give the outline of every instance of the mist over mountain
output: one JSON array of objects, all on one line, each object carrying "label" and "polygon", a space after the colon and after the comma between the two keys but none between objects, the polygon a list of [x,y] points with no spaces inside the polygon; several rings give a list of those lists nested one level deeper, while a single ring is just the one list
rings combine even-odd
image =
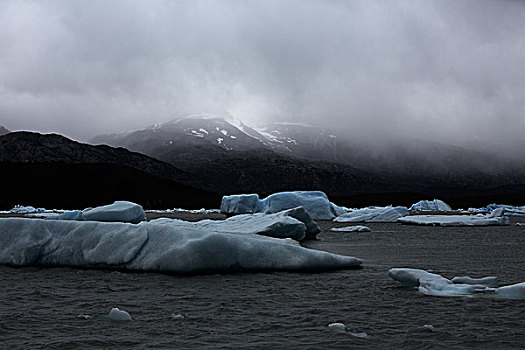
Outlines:
[{"label": "mist over mountain", "polygon": [[254,192],[266,194],[278,191],[300,189],[321,190],[348,203],[384,204],[397,203],[408,205],[409,201],[422,197],[442,197],[463,206],[490,200],[485,191],[494,191],[495,198],[517,200],[508,194],[514,193],[518,197],[525,180],[524,167],[517,160],[475,150],[436,143],[414,138],[407,149],[401,149],[399,145],[392,145],[391,149],[376,145],[367,145],[360,141],[353,144],[346,139],[339,141],[336,131],[303,124],[283,123],[273,123],[266,126],[254,127],[228,117],[206,116],[199,115],[182,118],[134,132],[122,134],[100,135],[93,142],[125,147],[169,163],[213,185],[225,194]]},{"label": "mist over mountain", "polygon": [[525,130],[525,81],[523,33],[525,29],[525,3],[518,1],[475,0],[385,1],[363,0],[219,1],[204,0],[171,2],[163,0],[122,4],[118,1],[91,1],[87,3],[66,1],[38,2],[8,0],[0,2],[0,82],[0,121],[9,129],[59,133],[84,141],[100,134],[138,130],[146,125],[163,123],[177,116],[208,111],[228,111],[250,124],[280,122],[303,123],[339,131],[338,138],[353,141],[369,134],[377,142],[392,142],[408,148],[413,144],[412,137],[463,147],[485,147],[503,154],[517,153],[523,146]]},{"label": "mist over mountain", "polygon": [[120,134],[101,135],[94,138],[92,142],[124,147],[175,164],[188,152],[191,158],[197,159],[201,156],[210,157],[189,146],[221,149],[223,151],[211,153],[229,158],[237,152],[250,151],[272,151],[283,155],[315,161],[327,161],[347,165],[380,175],[406,177],[417,176],[437,179],[466,177],[470,175],[483,174],[502,177],[502,181],[508,181],[510,174],[522,174],[525,163],[524,155],[502,155],[492,149],[484,150],[455,146],[434,142],[415,136],[401,140],[385,140],[374,137],[361,137],[354,140],[347,138],[344,132],[305,124],[293,123],[272,123],[265,125],[251,126],[228,115],[216,116],[197,115],[173,120],[167,123],[128,133]]}]

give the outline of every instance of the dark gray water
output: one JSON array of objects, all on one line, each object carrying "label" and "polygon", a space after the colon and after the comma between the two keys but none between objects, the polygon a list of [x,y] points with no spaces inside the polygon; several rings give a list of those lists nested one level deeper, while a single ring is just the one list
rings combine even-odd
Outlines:
[{"label": "dark gray water", "polygon": [[[220,349],[240,348],[283,349],[455,348],[510,349],[525,348],[525,301],[499,299],[488,297],[459,297],[449,298],[425,296],[412,289],[403,289],[385,274],[390,267],[412,267],[430,270],[450,278],[456,275],[484,276],[497,275],[503,283],[525,282],[525,227],[447,228],[405,226],[394,224],[370,224],[373,233],[332,233],[327,231],[332,223],[321,223],[324,229],[319,241],[307,243],[308,247],[359,257],[365,260],[364,269],[311,274],[303,273],[251,273],[186,277],[148,273],[130,273],[62,268],[16,268],[0,267],[0,347],[8,349],[39,349],[140,348],[181,349],[189,348]],[[327,326],[333,322],[343,322],[353,332],[367,332],[368,338],[330,332]],[[113,306],[130,312],[133,322],[108,321],[105,317]],[[173,319],[171,314],[180,314],[185,318]],[[423,325],[432,325],[434,329],[430,330]]]}]

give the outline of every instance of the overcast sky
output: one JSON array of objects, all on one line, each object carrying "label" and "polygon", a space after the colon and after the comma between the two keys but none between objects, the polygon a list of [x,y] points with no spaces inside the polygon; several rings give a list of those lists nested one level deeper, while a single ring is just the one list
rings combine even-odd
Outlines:
[{"label": "overcast sky", "polygon": [[61,133],[83,141],[97,134],[129,130],[163,122],[184,114],[226,111],[245,121],[282,120],[303,122],[335,127],[351,135],[374,129],[390,134],[432,135],[438,138],[477,139],[492,135],[502,138],[524,137],[525,130],[525,2],[505,0],[365,1],[332,0],[168,1],[18,1],[0,0],[0,124],[13,130],[26,129]]}]

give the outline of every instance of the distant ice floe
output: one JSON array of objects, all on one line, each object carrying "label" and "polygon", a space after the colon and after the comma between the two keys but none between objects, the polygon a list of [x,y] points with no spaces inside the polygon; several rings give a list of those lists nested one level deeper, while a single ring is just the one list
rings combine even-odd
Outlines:
[{"label": "distant ice floe", "polygon": [[281,192],[273,194],[261,200],[257,194],[245,194],[224,196],[221,203],[221,212],[227,214],[238,214],[261,213],[270,214],[297,207],[303,207],[314,220],[331,220],[336,217],[339,213],[346,211],[345,208],[336,206],[330,202],[325,193],[320,191],[293,191],[291,192]]},{"label": "distant ice floe", "polygon": [[[19,266],[62,266],[163,272],[187,274],[228,272],[235,271],[278,271],[299,270],[303,271],[356,268],[363,264],[361,259],[304,248],[288,239],[278,239],[245,232],[228,233],[228,224],[223,224],[224,233],[213,229],[213,224],[207,227],[180,220],[170,222],[142,222],[138,224],[86,221],[48,220],[21,218],[0,218],[0,264]],[[252,222],[251,226],[268,227],[261,223]],[[285,220],[293,219],[283,214]]]},{"label": "distant ice floe", "polygon": [[407,216],[409,213],[407,208],[402,206],[392,207],[393,206],[381,207],[377,207],[373,206],[356,210],[342,215],[334,219],[334,222],[344,222],[348,223],[367,222],[396,222],[400,218]]},{"label": "distant ice floe", "polygon": [[450,206],[441,200],[437,199],[435,199],[431,201],[429,200],[422,200],[412,205],[409,209],[409,210],[414,211],[437,211],[448,212],[452,210]]},{"label": "distant ice floe", "polygon": [[32,206],[29,206],[17,205],[8,211],[2,211],[2,213],[6,214],[10,213],[17,214],[39,213],[45,212],[47,210],[44,208],[36,208]]},{"label": "distant ice floe", "polygon": [[478,214],[476,215],[416,215],[399,218],[397,221],[404,224],[425,225],[430,226],[481,226],[504,225],[509,225],[510,221],[508,217],[502,216],[503,212],[503,208],[497,208],[489,215]]},{"label": "distant ice floe", "polygon": [[333,228],[329,231],[336,232],[371,232],[371,230],[369,227],[365,226],[345,226],[347,227]]},{"label": "distant ice floe", "polygon": [[503,211],[503,215],[510,216],[525,216],[525,206],[515,206],[499,204],[491,204],[486,207],[482,208],[469,208],[468,211],[472,213],[490,213],[494,210],[499,208],[503,208],[504,212]]},{"label": "distant ice floe", "polygon": [[87,208],[82,211],[78,210],[72,211],[66,211],[61,214],[53,216],[49,216],[45,219],[56,220],[90,221],[115,222],[121,222],[138,223],[145,220],[146,216],[142,206],[132,202],[124,201],[116,201],[112,204],[93,208]]},{"label": "distant ice floe", "polygon": [[146,213],[168,214],[175,213],[182,213],[199,214],[203,214],[220,213],[220,209],[207,209],[203,208],[199,209],[192,209],[172,208],[174,209],[158,210],[147,210]]},{"label": "distant ice floe", "polygon": [[472,278],[467,276],[455,277],[451,280],[437,274],[430,273],[424,270],[407,268],[393,268],[388,271],[388,275],[393,279],[400,282],[405,287],[417,287],[418,291],[426,295],[437,296],[469,296],[481,294],[486,295],[493,295],[504,298],[513,299],[525,299],[525,282],[515,284],[496,288],[496,277],[493,276],[480,278]]}]

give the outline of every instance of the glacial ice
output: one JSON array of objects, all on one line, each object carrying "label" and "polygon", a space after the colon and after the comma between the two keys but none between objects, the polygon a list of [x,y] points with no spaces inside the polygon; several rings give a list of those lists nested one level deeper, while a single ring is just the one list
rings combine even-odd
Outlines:
[{"label": "glacial ice", "polygon": [[408,211],[406,207],[399,206],[395,207],[387,206],[389,207],[369,207],[356,210],[349,213],[344,214],[334,219],[334,222],[346,222],[350,223],[365,222],[396,222],[400,218],[409,215]]},{"label": "glacial ice", "polygon": [[484,285],[488,286],[493,287],[498,285],[496,276],[491,276],[480,278],[472,278],[468,276],[459,276],[452,278],[452,282],[456,284],[463,284],[480,285]]},{"label": "glacial ice", "polygon": [[47,210],[43,208],[36,208],[32,206],[28,206],[16,205],[16,206],[12,208],[9,212],[12,213],[22,214],[31,213],[37,213],[44,212]]},{"label": "glacial ice", "polygon": [[237,215],[222,221],[216,220],[203,220],[191,223],[185,221],[165,218],[161,218],[150,221],[151,223],[155,223],[175,225],[181,227],[190,227],[205,230],[208,232],[214,232],[262,235],[277,238],[290,238],[299,241],[306,239],[315,239],[317,234],[321,231],[319,227],[302,207],[299,207],[272,214],[263,214],[261,213]]},{"label": "glacial ice", "polygon": [[[221,212],[228,214],[259,213],[263,213],[270,214],[297,207],[303,207],[314,220],[332,220],[336,215],[336,210],[324,192],[318,191],[293,191],[291,192],[281,192],[273,194],[261,200],[257,194],[245,194],[224,196],[221,202]],[[339,211],[344,210],[339,207]]]},{"label": "glacial ice", "polygon": [[440,280],[446,283],[452,283],[451,281],[437,274],[430,273],[424,270],[419,269],[405,268],[391,268],[388,272],[388,276],[397,281],[401,282],[404,287],[418,287],[420,284],[420,280]]},{"label": "glacial ice", "polygon": [[519,283],[511,285],[501,287],[496,289],[496,292],[499,296],[510,299],[525,299],[525,282],[521,282],[523,283]]},{"label": "glacial ice", "polygon": [[145,214],[142,206],[132,202],[124,201],[116,201],[112,204],[98,207],[91,209],[85,209],[82,213],[84,220],[89,221],[119,222],[139,223],[141,221],[145,220]]},{"label": "glacial ice", "polygon": [[110,312],[107,317],[109,319],[115,321],[131,321],[132,319],[129,313],[123,310],[121,310],[118,308],[112,308]]},{"label": "glacial ice", "polygon": [[498,208],[503,208],[504,212],[504,215],[509,216],[525,216],[525,206],[517,206],[498,204],[491,204],[486,207],[482,208],[469,208],[468,211],[472,213],[490,213],[494,210]]},{"label": "glacial ice", "polygon": [[509,225],[509,218],[504,216],[496,216],[495,209],[491,215],[484,215],[480,214],[476,215],[416,215],[399,218],[398,222],[405,224],[423,225],[432,226],[480,226],[503,225]]},{"label": "glacial ice", "polygon": [[442,211],[446,212],[452,210],[450,206],[441,200],[437,199],[435,199],[431,201],[429,200],[422,200],[412,205],[409,210],[414,211]]},{"label": "glacial ice", "polygon": [[333,232],[371,232],[371,230],[369,227],[363,226],[345,226],[347,227],[333,228],[330,230]]},{"label": "glacial ice", "polygon": [[187,274],[215,272],[277,270],[318,270],[355,268],[362,264],[361,259],[333,254],[304,248],[288,241],[251,234],[235,234],[209,231],[204,228],[148,222],[137,224],[84,221],[69,221],[16,218],[0,219],[0,264],[22,266],[36,265],[43,266],[65,266],[166,272]]},{"label": "glacial ice", "polygon": [[341,323],[330,323],[328,326],[329,329],[334,332],[339,333],[346,333],[346,328],[345,324]]},{"label": "glacial ice", "polygon": [[222,199],[220,208],[222,213],[229,214],[246,214],[255,213],[257,205],[259,201],[259,196],[256,194],[242,194],[240,195],[236,195],[224,196]]},{"label": "glacial ice", "polygon": [[426,295],[439,296],[468,296],[482,293],[489,295],[496,295],[503,298],[512,299],[525,299],[525,282],[495,288],[496,284],[496,277],[492,276],[480,278],[471,278],[467,276],[461,277],[456,277],[451,281],[440,275],[430,273],[424,270],[405,268],[393,268],[388,271],[388,275],[395,280],[401,282],[404,287],[418,287],[418,291]]},{"label": "glacial ice", "polygon": [[420,284],[418,288],[419,292],[420,292],[426,295],[439,296],[450,296],[471,295],[477,293],[485,292],[489,289],[486,285],[472,284],[455,284],[448,280],[444,279],[420,279]]},{"label": "glacial ice", "polygon": [[50,220],[63,220],[86,221],[117,222],[121,222],[138,223],[146,219],[143,207],[133,202],[123,201],[115,201],[113,204],[91,208],[87,208],[82,211],[78,210],[66,211],[58,215],[46,217]]}]

